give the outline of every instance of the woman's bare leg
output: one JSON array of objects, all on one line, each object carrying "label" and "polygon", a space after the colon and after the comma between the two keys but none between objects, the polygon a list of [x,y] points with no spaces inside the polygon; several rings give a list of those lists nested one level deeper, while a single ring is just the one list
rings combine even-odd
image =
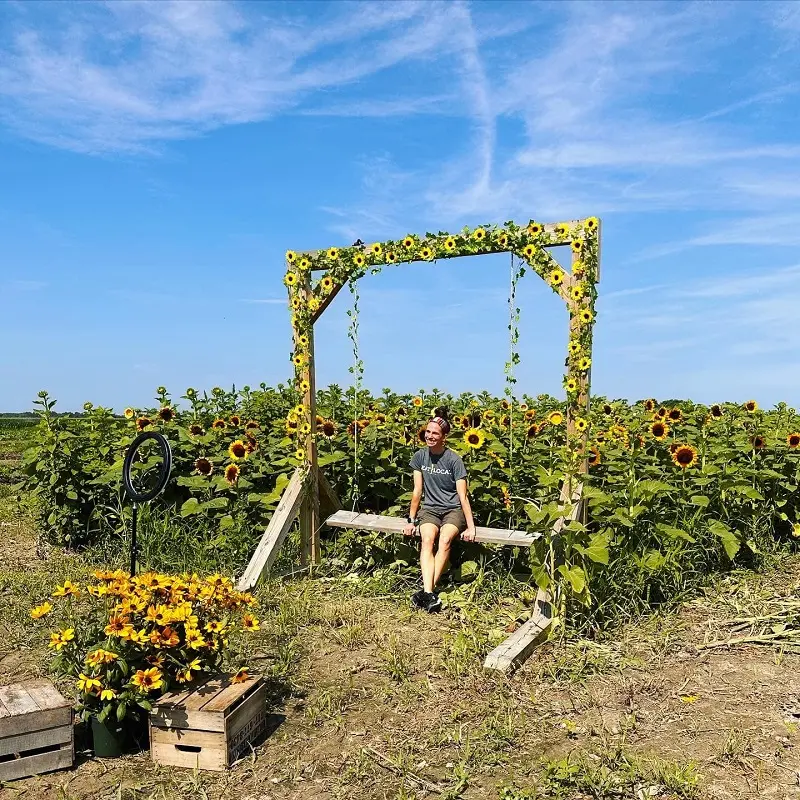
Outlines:
[{"label": "woman's bare leg", "polygon": [[459,532],[457,526],[450,524],[444,524],[439,534],[438,547],[435,557],[434,571],[433,576],[433,586],[435,587],[438,583],[448,564],[450,555],[451,544]]},{"label": "woman's bare leg", "polygon": [[420,555],[420,564],[423,581],[423,588],[425,592],[431,593],[435,584],[435,566],[436,562],[433,550],[439,530],[435,524],[429,523],[425,523],[420,526],[420,533],[422,541]]}]

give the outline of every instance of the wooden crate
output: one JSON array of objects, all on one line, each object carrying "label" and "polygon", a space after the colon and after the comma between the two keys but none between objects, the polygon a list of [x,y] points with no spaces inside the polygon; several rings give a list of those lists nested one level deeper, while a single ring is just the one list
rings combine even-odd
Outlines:
[{"label": "wooden crate", "polygon": [[73,714],[71,703],[62,696],[48,680],[39,679],[0,687],[0,782],[13,780],[46,772],[71,767],[74,761]]},{"label": "wooden crate", "polygon": [[261,677],[253,677],[242,683],[233,684],[228,677],[215,676],[184,691],[166,694],[155,703],[150,716],[150,732],[151,756],[157,764],[218,771],[223,771],[250,752],[250,743],[263,733],[267,725],[266,700],[266,685]]}]

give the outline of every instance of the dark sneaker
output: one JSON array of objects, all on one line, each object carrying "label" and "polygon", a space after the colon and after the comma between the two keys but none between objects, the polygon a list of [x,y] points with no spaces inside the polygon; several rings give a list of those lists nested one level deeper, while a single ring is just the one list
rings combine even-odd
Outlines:
[{"label": "dark sneaker", "polygon": [[438,596],[434,592],[429,594],[430,599],[425,609],[429,613],[436,613],[442,610],[442,602]]},{"label": "dark sneaker", "polygon": [[411,595],[411,603],[415,608],[422,609],[426,608],[427,604],[429,601],[423,589],[421,589]]}]

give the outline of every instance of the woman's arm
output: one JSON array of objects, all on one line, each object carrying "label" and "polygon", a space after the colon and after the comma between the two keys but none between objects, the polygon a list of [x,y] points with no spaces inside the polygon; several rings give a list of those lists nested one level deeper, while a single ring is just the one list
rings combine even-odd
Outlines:
[{"label": "woman's arm", "polygon": [[[421,470],[414,470],[413,476],[414,480],[414,484],[409,511],[409,516],[412,520],[416,519],[423,492],[423,476]],[[403,530],[404,535],[409,536],[413,534],[415,526],[413,522],[406,525]]]},{"label": "woman's arm", "polygon": [[462,534],[462,540],[467,541],[473,541],[476,535],[474,520],[467,492],[467,479],[459,479],[456,483],[456,488],[467,525],[467,527]]}]

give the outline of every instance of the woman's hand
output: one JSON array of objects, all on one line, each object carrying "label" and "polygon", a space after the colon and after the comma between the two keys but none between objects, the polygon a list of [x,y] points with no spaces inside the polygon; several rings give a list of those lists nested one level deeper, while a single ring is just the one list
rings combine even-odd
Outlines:
[{"label": "woman's hand", "polygon": [[469,527],[462,532],[461,537],[463,541],[470,542],[474,541],[476,534],[476,530],[474,526]]},{"label": "woman's hand", "polygon": [[416,527],[413,523],[408,523],[403,529],[403,534],[406,536],[413,536],[415,531]]}]

